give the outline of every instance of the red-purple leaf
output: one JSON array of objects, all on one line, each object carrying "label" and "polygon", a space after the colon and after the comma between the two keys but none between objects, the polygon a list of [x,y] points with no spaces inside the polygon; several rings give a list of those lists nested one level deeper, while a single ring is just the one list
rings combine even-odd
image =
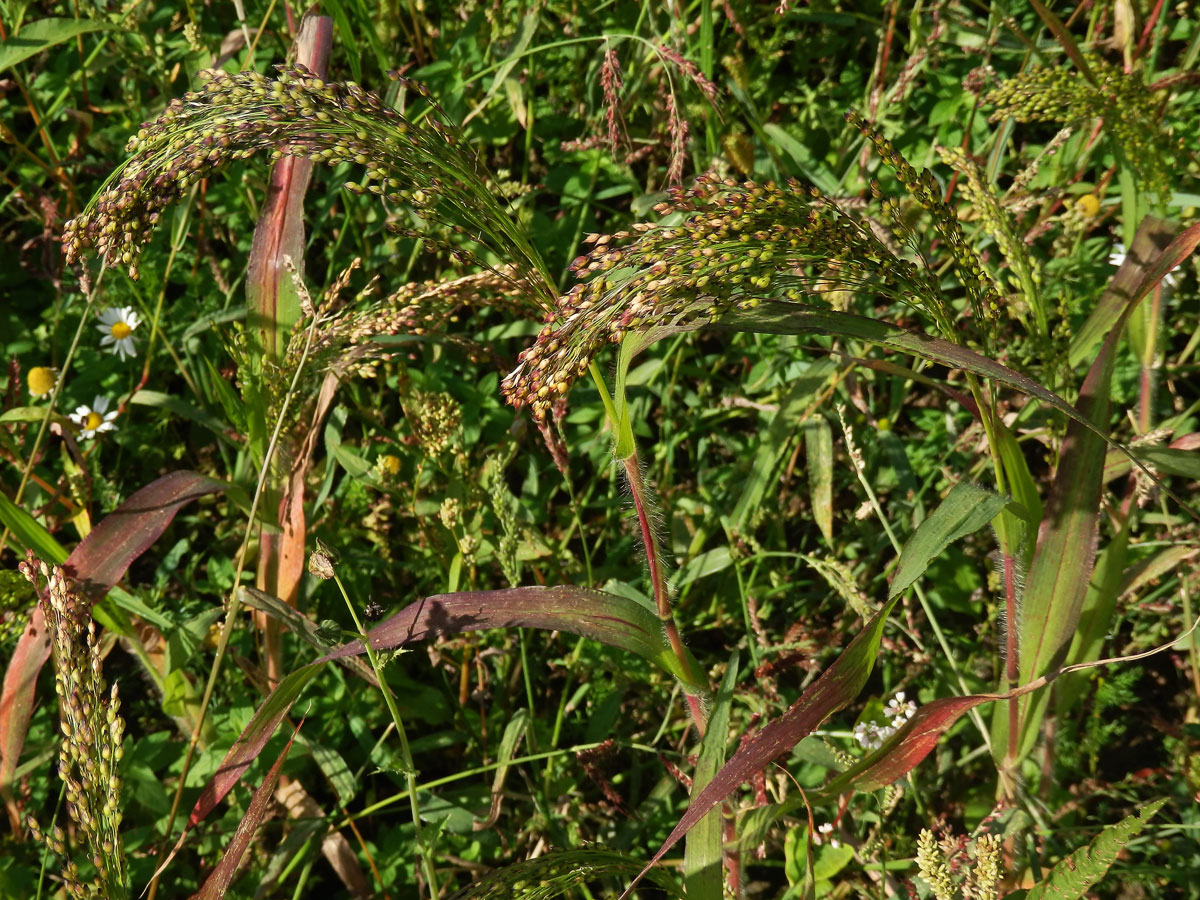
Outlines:
[{"label": "red-purple leaf", "polygon": [[94,600],[98,600],[123,577],[129,566],[157,540],[169,525],[182,506],[202,496],[226,490],[229,485],[190,471],[184,470],[170,473],[141,488],[98,524],[70,554],[63,568],[68,575],[80,582]]},{"label": "red-purple leaf", "polygon": [[229,843],[221,860],[195,896],[196,900],[219,900],[228,888],[254,833],[270,805],[275,786],[278,780],[281,768],[302,725],[301,721],[260,786],[255,792],[248,808]]},{"label": "red-purple leaf", "polygon": [[[157,540],[183,505],[201,496],[225,490],[228,486],[190,471],[178,471],[164,476],[137,491],[94,528],[66,559],[63,570],[79,582],[92,601],[100,600],[125,574],[129,566]],[[0,792],[5,799],[14,833],[20,831],[19,817],[10,801],[12,779],[30,722],[38,675],[50,655],[50,641],[40,609],[35,606],[29,625],[19,640],[6,671],[0,701]]]},{"label": "red-purple leaf", "polygon": [[[1023,594],[1019,638],[1019,681],[1024,684],[1062,664],[1075,633],[1095,558],[1100,498],[1103,478],[1109,411],[1109,392],[1118,343],[1127,320],[1143,297],[1171,270],[1190,255],[1200,241],[1200,224],[1187,228],[1160,253],[1134,289],[1129,302],[1105,340],[1080,389],[1079,410],[1087,421],[1073,419],[1068,425],[1060,452],[1058,469],[1047,503]],[[1046,694],[1019,700],[1021,736],[1018,742],[1010,743],[1008,717],[1000,711],[993,721],[994,749],[996,753],[1016,752],[1007,764],[1014,765],[1032,749],[1047,701]]]},{"label": "red-purple leaf", "polygon": [[868,792],[890,785],[920,763],[933,748],[942,734],[963,714],[978,705],[998,699],[997,695],[973,695],[938,699],[920,708],[915,715],[881,746],[853,767],[834,778],[817,792],[809,792],[809,802],[818,802],[852,790]]},{"label": "red-purple leaf", "polygon": [[12,781],[30,721],[38,676],[51,652],[50,636],[41,609],[39,604],[34,609],[29,623],[18,641],[5,673],[0,703],[0,792],[4,799],[13,834],[19,838],[23,831],[22,819],[12,793]]},{"label": "red-purple leaf", "polygon": [[884,624],[898,598],[893,598],[878,612],[835,661],[780,718],[768,724],[744,744],[696,797],[658,851],[621,897],[626,897],[650,868],[654,865],[711,810],[737,788],[793,747],[814,730],[830,715],[854,699],[867,681],[877,655]]},{"label": "red-purple leaf", "polygon": [[324,667],[319,663],[301,667],[281,681],[258,709],[237,740],[227,753],[216,773],[206,786],[193,807],[187,823],[176,844],[158,868],[152,880],[156,880],[175,857],[192,827],[204,819],[229,792],[252,762],[257,758],[280,722],[295,702],[300,692]]},{"label": "red-purple leaf", "polygon": [[[693,687],[689,674],[672,652],[655,611],[631,598],[574,586],[551,587],[527,587],[490,591],[472,591],[432,596],[417,601],[371,630],[367,636],[375,650],[385,650],[439,636],[486,629],[520,626],[569,632],[635,653],[665,669]],[[357,640],[327,655],[322,661],[338,659],[366,652],[362,640]]]}]

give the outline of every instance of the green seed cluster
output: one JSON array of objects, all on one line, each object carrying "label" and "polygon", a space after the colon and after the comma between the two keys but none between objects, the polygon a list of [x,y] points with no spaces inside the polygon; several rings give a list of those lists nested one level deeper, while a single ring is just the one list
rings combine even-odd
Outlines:
[{"label": "green seed cluster", "polygon": [[919,874],[929,885],[936,900],[953,900],[957,895],[957,890],[944,854],[931,830],[923,829],[920,833],[916,858]]},{"label": "green seed cluster", "polygon": [[61,873],[69,896],[77,898],[128,898],[129,892],[121,834],[121,778],[118,770],[124,729],[116,683],[109,691],[102,676],[101,655],[89,602],[75,590],[60,567],[50,567],[31,555],[19,566],[23,575],[39,590],[39,603],[52,637],[63,740],[60,747],[58,772],[65,785],[68,811],[87,850],[95,873],[93,882],[84,883],[77,864],[66,855],[65,837],[60,828],[45,836],[31,819],[29,823],[33,835],[66,860]]},{"label": "green seed cluster", "polygon": [[[1011,288],[1025,293],[1026,301],[1021,304],[1010,304],[1009,310],[1023,319],[1030,308],[1037,309],[1039,305],[1035,292],[1042,282],[1041,265],[1017,232],[1012,214],[1001,206],[1000,199],[991,185],[986,183],[978,166],[959,148],[938,147],[938,152],[943,162],[966,177],[963,186],[964,192],[984,229],[995,241],[1000,253],[1019,282]],[[988,322],[994,324],[994,318]]]},{"label": "green seed cluster", "polygon": [[413,389],[402,397],[402,405],[407,420],[417,440],[427,453],[434,456],[440,455],[452,447],[462,419],[462,407],[450,394]]},{"label": "green seed cluster", "polygon": [[[869,223],[854,217],[819,191],[790,180],[786,184],[743,182],[702,175],[691,188],[677,190],[655,211],[682,221],[666,225],[638,224],[625,233],[587,236],[592,250],[574,261],[570,269],[582,281],[558,300],[534,344],[520,354],[517,368],[501,383],[505,398],[516,407],[528,406],[538,419],[544,418],[607,342],[619,343],[626,334],[658,328],[692,328],[715,322],[733,310],[751,308],[765,299],[801,301],[839,290],[864,290],[936,312],[949,322],[949,307],[941,300],[936,278],[927,267],[894,251]],[[957,239],[976,272],[979,262],[956,231]],[[978,293],[986,296],[982,268],[972,276]],[[944,213],[957,228],[952,211]]]},{"label": "green seed cluster", "polygon": [[995,106],[991,121],[1011,117],[1020,122],[1059,122],[1072,124],[1099,118],[1133,171],[1140,187],[1158,194],[1164,204],[1170,194],[1170,177],[1173,161],[1159,123],[1161,99],[1148,89],[1139,72],[1125,73],[1122,68],[1090,54],[1086,59],[1096,81],[1095,85],[1078,71],[1060,67],[1038,66],[999,85],[985,96],[985,101]]},{"label": "green seed cluster", "polygon": [[[263,151],[334,165],[349,163],[363,167],[363,178],[345,185],[352,192],[373,194],[412,211],[408,221],[388,224],[397,234],[422,238],[429,249],[444,250],[469,260],[475,257],[462,246],[468,236],[477,243],[494,242],[488,250],[534,273],[543,265],[523,232],[490,190],[479,159],[418,83],[400,79],[408,90],[424,100],[434,112],[416,122],[407,118],[355,83],[326,83],[301,65],[281,66],[275,79],[250,71],[233,74],[211,70],[199,73],[205,88],[173,100],[156,122],[144,124],[126,147],[134,155],[116,171],[81,215],[67,224],[62,241],[68,262],[73,262],[93,248],[110,265],[125,265],[136,278],[136,259],[166,209],[199,182],[236,161]],[[431,235],[426,227],[432,223],[451,233],[446,239]],[[552,292],[544,288],[535,299],[547,306]]]},{"label": "green seed cluster", "polygon": [[[917,171],[903,156],[888,139],[852,111],[845,114],[846,121],[858,129],[872,144],[878,156],[892,170],[907,192],[929,214],[933,229],[949,254],[951,265],[966,294],[973,315],[981,323],[996,320],[1001,305],[995,286],[976,252],[966,241],[955,210],[941,198],[937,184],[929,170]],[[947,339],[957,339],[953,323],[953,312],[935,286],[925,310],[934,317]],[[900,219],[898,206],[893,199],[884,203],[884,209],[891,219],[898,236],[912,243],[916,240],[909,226]]]}]

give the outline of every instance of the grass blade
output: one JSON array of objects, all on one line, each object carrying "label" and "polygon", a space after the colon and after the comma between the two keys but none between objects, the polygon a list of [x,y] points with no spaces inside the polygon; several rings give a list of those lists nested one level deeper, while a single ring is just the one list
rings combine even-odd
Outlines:
[{"label": "grass blade", "polygon": [[315,663],[300,668],[283,679],[260,706],[237,740],[226,754],[216,773],[208,783],[194,805],[187,822],[175,845],[161,863],[151,880],[155,882],[180,850],[190,830],[210,813],[236,784],[249,766],[258,756],[274,733],[279,723],[291,708],[302,690],[323,668],[321,664]]},{"label": "grass blade", "polygon": [[[687,836],[684,857],[684,886],[689,900],[722,900],[724,893],[722,883],[722,832],[723,826],[721,810],[715,808],[702,818]],[[737,679],[739,655],[735,650],[731,657],[708,721],[692,783],[691,796],[696,799],[725,763],[725,747],[728,735],[731,701]]]},{"label": "grass blade", "polygon": [[861,690],[870,675],[878,650],[885,622],[896,602],[893,597],[851,642],[837,659],[801,696],[782,716],[767,725],[743,745],[702,791],[692,799],[688,809],[643,871],[622,896],[626,898],[644,874],[648,871],[711,810],[741,784],[763,769],[814,730],[830,715],[850,702]]},{"label": "grass blade", "polygon": [[[574,586],[552,587],[527,587],[490,591],[470,591],[433,596],[419,600],[375,627],[366,636],[375,650],[384,650],[440,636],[494,628],[527,627],[568,632],[632,652],[663,668],[697,691],[704,686],[693,684],[665,638],[657,612],[632,598]],[[322,658],[322,662],[365,653],[363,640],[356,640]]]},{"label": "grass blade", "polygon": [[142,555],[163,533],[183,506],[201,497],[227,490],[228,485],[191,471],[181,470],[162,476],[134,493],[115,510],[101,521],[71,553],[63,565],[70,575],[83,583],[96,600],[123,578],[130,564]]},{"label": "grass blade", "polygon": [[895,598],[920,577],[928,566],[947,546],[987,525],[1008,503],[1008,499],[969,482],[961,482],[954,486],[936,510],[921,523],[904,546],[889,593],[889,598]]},{"label": "grass blade", "polygon": [[246,813],[239,823],[221,859],[195,896],[196,900],[220,900],[224,895],[237,871],[240,862],[257,828],[271,804],[272,796],[284,762],[302,725],[302,721],[295,730],[260,786],[256,789]]}]

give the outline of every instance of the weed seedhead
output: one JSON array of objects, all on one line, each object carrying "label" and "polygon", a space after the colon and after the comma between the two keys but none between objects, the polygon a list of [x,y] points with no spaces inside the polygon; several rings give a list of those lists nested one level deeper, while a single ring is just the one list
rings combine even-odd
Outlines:
[{"label": "weed seedhead", "polygon": [[[422,85],[405,81],[406,88],[429,104],[434,113],[418,121],[410,120],[355,83],[326,83],[301,65],[279,66],[276,79],[250,71],[231,74],[211,69],[200,73],[204,88],[173,100],[157,120],[142,126],[126,147],[133,156],[113,174],[82,214],[67,224],[62,241],[68,262],[76,262],[87,250],[95,250],[108,265],[125,265],[136,278],[136,259],[167,207],[187,195],[194,185],[236,161],[265,151],[277,158],[288,155],[332,165],[351,162],[363,168],[363,179],[345,185],[353,193],[372,194],[409,210],[415,220],[438,227],[455,236],[473,235],[500,259],[507,259],[529,276],[524,283],[536,292],[527,302],[546,305],[552,295],[542,274],[543,264],[521,229],[489,188],[482,164],[457,129],[446,122]],[[394,222],[393,231],[424,240],[430,249],[469,254],[456,242]]]},{"label": "weed seedhead", "polygon": [[[907,192],[930,216],[933,228],[950,253],[952,267],[966,294],[973,315],[980,323],[995,322],[1001,305],[997,292],[977,253],[967,242],[954,209],[941,199],[937,184],[929,170],[917,171],[882,133],[874,129],[854,111],[848,111],[845,117],[847,122],[858,129],[873,145],[877,155],[894,173]],[[929,297],[926,311],[935,319],[947,340],[956,340],[952,311],[935,286]]]},{"label": "weed seedhead", "polygon": [[1085,58],[1098,83],[1093,84],[1077,71],[1056,66],[1037,66],[989,91],[983,99],[997,108],[991,117],[992,122],[1010,117],[1020,122],[1057,122],[1067,124],[1080,124],[1101,118],[1126,164],[1130,166],[1140,187],[1156,194],[1165,205],[1170,192],[1170,175],[1174,162],[1168,143],[1164,141],[1159,121],[1161,98],[1144,83],[1139,71],[1128,72],[1091,54]]},{"label": "weed seedhead", "polygon": [[733,310],[752,308],[765,299],[810,301],[837,290],[864,290],[948,316],[930,271],[893,251],[869,224],[855,218],[816,189],[791,180],[783,184],[733,181],[700,176],[690,188],[675,190],[657,210],[662,215],[680,214],[684,221],[672,225],[636,224],[628,231],[587,237],[591,249],[570,266],[580,283],[558,299],[535,343],[520,354],[518,367],[503,381],[502,390],[510,404],[529,407],[537,418],[545,417],[606,343],[619,343],[627,333],[659,328],[692,328],[714,323]]},{"label": "weed seedhead", "polygon": [[124,727],[116,683],[109,690],[103,677],[101,654],[89,601],[78,592],[59,566],[50,567],[30,553],[19,569],[39,593],[38,601],[53,642],[56,693],[59,699],[62,740],[57,771],[65,785],[68,812],[87,851],[87,859],[94,871],[86,881],[77,863],[68,857],[65,837],[61,827],[46,836],[32,819],[29,824],[32,833],[65,860],[61,874],[69,896],[80,898],[127,898],[129,894],[121,832],[121,779],[118,765],[123,753],[122,742]]}]

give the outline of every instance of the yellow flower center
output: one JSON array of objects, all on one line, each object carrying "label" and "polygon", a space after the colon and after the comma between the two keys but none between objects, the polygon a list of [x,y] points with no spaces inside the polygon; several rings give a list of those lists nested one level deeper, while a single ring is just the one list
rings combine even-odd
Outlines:
[{"label": "yellow flower center", "polygon": [[119,341],[129,337],[132,332],[132,328],[124,322],[118,322],[112,325],[111,330],[113,338]]},{"label": "yellow flower center", "polygon": [[103,417],[101,414],[91,410],[87,415],[85,427],[86,430],[94,430],[104,423]]},{"label": "yellow flower center", "polygon": [[56,381],[54,370],[49,367],[32,367],[27,376],[27,384],[30,394],[37,397],[50,393],[54,388]]}]

